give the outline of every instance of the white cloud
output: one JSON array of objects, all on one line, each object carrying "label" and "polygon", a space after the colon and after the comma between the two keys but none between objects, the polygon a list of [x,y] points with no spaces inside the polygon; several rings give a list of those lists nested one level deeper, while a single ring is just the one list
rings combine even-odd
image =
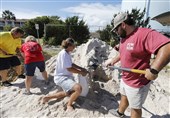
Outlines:
[{"label": "white cloud", "polygon": [[79,6],[71,7],[63,9],[65,11],[74,14],[72,15],[76,15],[80,16],[81,19],[82,17],[85,22],[86,20],[87,25],[94,28],[100,28],[107,25],[108,23],[109,25],[112,19],[114,14],[119,12],[121,8],[121,4],[114,5],[108,4],[109,5],[104,5],[100,3],[93,3],[89,4],[85,3]]},{"label": "white cloud", "polygon": [[33,11],[27,10],[23,11],[16,11],[14,12],[16,17],[17,18],[21,18],[28,19],[35,18],[39,16],[43,16],[41,13]]},{"label": "white cloud", "polygon": [[[42,13],[30,10],[23,9],[21,10],[22,9],[17,10],[13,9],[15,10],[9,10],[13,12],[11,13],[14,13],[16,18],[19,19],[30,19],[35,18],[39,16],[43,16],[43,14]],[[0,14],[2,17],[2,11]]]},{"label": "white cloud", "polygon": [[[92,32],[93,28],[95,30],[99,30],[97,29],[102,28],[108,24],[110,24],[110,23],[112,19],[114,14],[119,12],[121,8],[121,4],[109,4],[105,5],[101,3],[83,3],[78,6],[71,7],[65,8],[58,10],[59,12],[60,10],[62,15],[63,13],[63,16],[58,16],[63,20],[64,20],[69,16],[77,15],[85,21],[89,27]],[[51,14],[55,14],[52,12],[51,12],[47,14],[41,13],[43,12],[38,12],[32,9],[20,8],[14,8],[16,9],[10,8],[9,10],[13,12],[15,15],[17,19],[28,19],[35,18],[39,16],[46,16],[44,15],[50,16]],[[63,11],[65,12],[62,13],[62,11]],[[6,9],[8,9],[7,7]],[[2,14],[1,12],[0,14]]]}]

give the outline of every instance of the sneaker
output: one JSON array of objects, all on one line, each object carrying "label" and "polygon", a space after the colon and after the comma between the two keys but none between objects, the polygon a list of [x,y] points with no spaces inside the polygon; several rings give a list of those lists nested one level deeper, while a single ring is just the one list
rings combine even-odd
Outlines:
[{"label": "sneaker", "polygon": [[2,82],[2,86],[7,86],[5,87],[11,86],[13,85],[9,82],[7,81],[3,81],[5,82]]},{"label": "sneaker", "polygon": [[18,75],[17,78],[23,78],[24,80],[25,76],[26,75],[20,74],[22,75]]},{"label": "sneaker", "polygon": [[109,112],[113,115],[117,117],[123,118],[125,115],[121,113],[118,112],[118,110],[112,109],[110,109]]}]

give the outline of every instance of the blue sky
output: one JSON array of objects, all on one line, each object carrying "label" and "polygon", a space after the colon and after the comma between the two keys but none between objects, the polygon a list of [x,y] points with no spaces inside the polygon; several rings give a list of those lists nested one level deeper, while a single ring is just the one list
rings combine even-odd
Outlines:
[{"label": "blue sky", "polygon": [[58,16],[62,19],[64,20],[65,18],[74,16],[74,15],[78,16],[84,20],[89,26],[93,26],[93,27],[97,26],[97,28],[104,26],[110,23],[112,19],[114,14],[119,12],[121,8],[121,0],[0,0],[1,1],[0,4],[1,8],[0,10],[0,14],[2,14],[2,11],[6,10],[10,10],[13,14],[14,13],[17,19],[27,19],[34,18],[38,16]]}]

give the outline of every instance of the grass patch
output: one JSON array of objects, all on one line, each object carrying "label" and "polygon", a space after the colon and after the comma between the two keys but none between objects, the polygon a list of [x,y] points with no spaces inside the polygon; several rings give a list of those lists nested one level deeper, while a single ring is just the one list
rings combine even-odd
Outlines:
[{"label": "grass patch", "polygon": [[60,48],[51,48],[43,50],[44,58],[45,56],[45,61],[49,60],[50,58],[58,54],[61,50]]}]

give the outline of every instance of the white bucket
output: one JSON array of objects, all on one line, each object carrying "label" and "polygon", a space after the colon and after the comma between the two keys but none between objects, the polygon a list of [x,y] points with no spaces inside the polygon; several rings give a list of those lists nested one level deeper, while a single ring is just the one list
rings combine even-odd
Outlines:
[{"label": "white bucket", "polygon": [[87,80],[87,76],[84,76],[77,74],[75,76],[75,81],[81,85],[82,87],[82,91],[80,95],[81,96],[85,96],[83,97],[87,96],[87,95],[89,91],[89,86]]}]

